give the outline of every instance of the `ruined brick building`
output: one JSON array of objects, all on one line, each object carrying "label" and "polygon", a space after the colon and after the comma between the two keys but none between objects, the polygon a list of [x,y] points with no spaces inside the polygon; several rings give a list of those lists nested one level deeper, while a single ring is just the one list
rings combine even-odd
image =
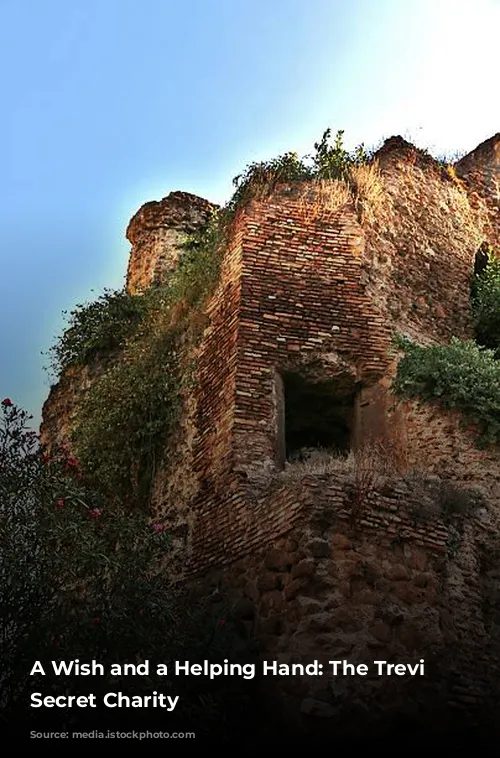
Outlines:
[{"label": "ruined brick building", "polygon": [[[400,138],[390,138],[377,153],[377,184],[333,205],[320,185],[282,185],[262,201],[255,199],[238,211],[223,260],[219,285],[207,305],[208,324],[196,354],[196,380],[185,407],[173,470],[158,473],[155,497],[176,541],[185,577],[195,577],[232,599],[234,610],[264,656],[284,662],[346,659],[353,662],[426,660],[429,673],[424,682],[404,678],[380,683],[379,679],[284,678],[279,685],[290,712],[302,715],[301,729],[309,729],[311,720],[338,728],[348,702],[355,719],[377,704],[372,719],[404,700],[416,714],[421,709],[474,715],[491,703],[500,638],[496,555],[500,514],[500,455],[497,449],[478,450],[474,429],[462,429],[458,415],[429,405],[397,401],[390,390],[397,360],[391,340],[395,331],[425,346],[471,337],[470,284],[476,256],[483,242],[500,245],[500,137],[499,133],[458,162],[451,172]],[[132,246],[127,276],[127,289],[134,294],[167,276],[177,262],[185,235],[203,225],[212,206],[191,194],[176,192],[137,211],[126,232]],[[374,439],[381,442],[399,472],[417,469],[428,476],[481,489],[487,505],[456,526],[434,512],[429,519],[414,518],[424,493],[405,488],[401,478],[379,477],[371,469],[300,462],[301,450],[333,448],[346,454],[363,452]],[[64,376],[45,404],[42,433],[46,442],[62,441],[83,379]]]}]

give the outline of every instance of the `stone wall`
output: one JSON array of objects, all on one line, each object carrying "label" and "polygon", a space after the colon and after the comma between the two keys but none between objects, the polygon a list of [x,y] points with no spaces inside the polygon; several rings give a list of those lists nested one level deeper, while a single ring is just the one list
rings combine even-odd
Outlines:
[{"label": "stone wall", "polygon": [[71,431],[74,420],[78,411],[80,400],[84,391],[102,374],[108,364],[106,356],[102,356],[87,366],[73,366],[66,370],[58,382],[52,386],[42,409],[42,422],[40,428],[40,440],[47,452],[57,448],[63,448],[69,451],[72,450]]},{"label": "stone wall", "polygon": [[140,208],[130,221],[125,235],[132,245],[128,266],[126,283],[127,289],[131,294],[137,293],[154,284],[159,284],[175,267],[182,252],[182,245],[186,240],[188,235],[196,232],[205,224],[210,213],[216,206],[197,196],[183,192],[173,192],[160,201],[148,202]]},{"label": "stone wall", "polygon": [[382,304],[391,327],[422,344],[446,342],[453,336],[464,338],[472,336],[470,316],[470,280],[473,270],[475,256],[484,238],[481,216],[472,210],[465,188],[455,180],[429,156],[400,138],[390,138],[377,154],[384,191],[384,203],[375,215],[364,222],[367,289],[374,299]]},{"label": "stone wall", "polygon": [[498,133],[482,143],[473,151],[464,157],[455,164],[455,173],[463,182],[472,206],[477,214],[481,216],[484,226],[484,233],[486,241],[493,245],[500,246],[500,133]]},{"label": "stone wall", "polygon": [[[440,719],[459,708],[460,718],[473,721],[495,696],[495,653],[483,607],[487,595],[481,585],[481,534],[485,515],[447,523],[438,517],[431,521],[421,512],[407,509],[408,493],[400,484],[388,484],[383,490],[369,489],[355,519],[352,510],[353,491],[347,490],[344,476],[310,474],[282,486],[258,513],[282,510],[286,500],[299,516],[289,520],[280,538],[255,544],[246,556],[228,561],[227,566],[204,577],[205,591],[216,591],[231,599],[233,617],[239,622],[241,634],[257,641],[261,660],[305,664],[317,659],[325,667],[323,676],[285,676],[264,686],[279,689],[289,711],[292,729],[307,732],[316,716],[334,732],[352,729],[355,722],[368,729],[397,714]],[[425,678],[376,676],[373,661],[417,663],[425,659]],[[328,662],[334,659],[369,665],[371,676],[333,677]]]},{"label": "stone wall", "polygon": [[465,428],[462,416],[458,411],[444,410],[436,405],[426,404],[412,400],[393,403],[389,411],[390,424],[399,437],[405,452],[407,467],[416,468],[456,481],[471,482],[482,489],[492,502],[500,503],[500,450],[496,447],[480,448],[479,431],[471,425]]}]

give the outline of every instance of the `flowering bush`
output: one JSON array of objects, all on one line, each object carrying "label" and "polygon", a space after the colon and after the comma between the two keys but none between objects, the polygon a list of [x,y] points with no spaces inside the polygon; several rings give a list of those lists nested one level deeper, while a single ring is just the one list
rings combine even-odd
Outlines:
[{"label": "flowering bush", "polygon": [[[42,452],[36,434],[28,429],[29,417],[12,402],[2,402],[0,409],[0,723],[20,710],[24,715],[29,693],[37,690],[49,694],[101,692],[110,690],[110,677],[80,677],[36,678],[30,685],[29,675],[35,661],[41,661],[49,674],[51,660],[96,660],[105,663],[145,660],[166,661],[175,658],[196,660],[198,656],[214,655],[217,621],[206,608],[171,586],[165,566],[169,550],[169,535],[163,524],[144,515],[129,513],[86,486],[77,460],[60,451],[50,458]],[[176,689],[186,692],[185,705],[200,709],[198,683],[187,678]],[[120,682],[119,690],[164,687],[166,682],[139,681],[127,678]],[[51,714],[42,708],[32,715],[45,725]],[[72,718],[73,709],[66,713],[57,709],[58,726]]]},{"label": "flowering bush", "polygon": [[[19,685],[22,671],[29,672],[31,660],[54,656],[55,648],[61,656],[78,657],[137,654],[160,641],[155,637],[156,623],[170,617],[172,606],[171,594],[159,573],[168,545],[168,535],[153,531],[145,518],[121,512],[116,506],[108,508],[97,492],[90,492],[80,481],[76,459],[68,458],[62,452],[49,460],[42,455],[37,438],[27,428],[28,416],[14,405],[3,404],[0,422],[0,641],[0,666],[3,697],[11,698]],[[107,635],[96,637],[93,621],[98,616]],[[143,610],[142,620],[138,622],[138,608]]]}]

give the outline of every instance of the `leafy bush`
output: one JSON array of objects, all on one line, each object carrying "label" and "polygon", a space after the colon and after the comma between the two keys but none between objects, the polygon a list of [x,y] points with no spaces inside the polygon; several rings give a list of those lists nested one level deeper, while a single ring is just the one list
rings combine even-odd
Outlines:
[{"label": "leafy bush", "polygon": [[145,517],[127,513],[106,502],[98,492],[89,490],[82,482],[77,460],[60,453],[50,460],[42,454],[37,438],[27,427],[28,416],[5,398],[0,419],[0,673],[3,707],[12,706],[18,692],[25,684],[35,660],[97,657],[102,659],[147,653],[164,643],[160,635],[180,619],[168,584],[159,573],[168,545],[166,534],[161,526],[149,524]]},{"label": "leafy bush", "polygon": [[302,181],[313,178],[313,171],[295,152],[289,152],[269,161],[255,162],[250,164],[245,168],[244,172],[233,179],[233,186],[236,188],[231,199],[228,204],[228,211],[233,212],[243,203],[252,197],[271,192],[276,184],[297,181]]},{"label": "leafy bush", "polygon": [[400,396],[438,402],[444,407],[461,411],[467,421],[479,425],[481,444],[498,444],[500,440],[500,362],[495,360],[494,352],[479,346],[473,341],[463,341],[453,338],[449,344],[426,347],[419,346],[399,336],[396,340],[396,345],[404,351],[404,355],[399,363],[393,387],[393,391]]},{"label": "leafy bush", "polygon": [[487,246],[486,252],[488,256],[488,262],[483,271],[475,276],[472,285],[472,301],[475,324],[476,338],[479,343],[489,348],[496,350],[498,356],[500,352],[500,255],[496,254],[491,246]]},{"label": "leafy bush", "polygon": [[96,301],[77,305],[67,316],[69,323],[67,327],[50,351],[51,367],[54,374],[58,375],[72,364],[87,365],[99,354],[103,352],[109,353],[121,347],[129,335],[133,332],[140,320],[144,310],[145,302],[139,297],[130,295],[124,291],[105,290]]},{"label": "leafy bush", "polygon": [[314,144],[315,152],[312,158],[314,167],[313,174],[316,178],[333,180],[338,179],[348,180],[349,176],[349,171],[352,167],[363,165],[369,162],[371,156],[362,143],[351,153],[346,150],[343,144],[343,140],[344,130],[339,130],[336,134],[333,145],[328,144],[331,136],[331,130],[327,129],[324,133],[320,142]]},{"label": "leafy bush", "polygon": [[314,154],[300,157],[294,152],[288,152],[270,161],[256,162],[248,165],[243,173],[232,180],[236,189],[226,208],[227,212],[232,213],[243,203],[253,197],[261,197],[270,193],[277,184],[300,181],[321,180],[348,180],[350,169],[369,162],[371,154],[361,145],[351,152],[346,150],[343,143],[343,130],[337,131],[333,145],[330,144],[331,130],[327,129],[319,142],[314,143]]},{"label": "leafy bush", "polygon": [[[6,397],[0,408],[0,730],[20,719],[24,731],[29,723],[45,729],[53,717],[58,732],[71,725],[76,717],[80,726],[95,729],[100,715],[108,729],[114,717],[123,719],[128,728],[137,712],[87,709],[30,709],[29,694],[40,690],[44,695],[97,694],[98,701],[105,692],[118,690],[127,694],[151,694],[153,690],[172,695],[172,677],[157,677],[154,670],[149,678],[126,677],[118,681],[108,676],[111,663],[191,661],[219,660],[234,651],[235,624],[224,605],[205,604],[201,598],[172,586],[165,563],[170,551],[168,534],[162,523],[119,506],[85,483],[77,460],[60,451],[51,459],[43,455],[36,435],[27,428],[28,417]],[[197,734],[238,726],[237,718],[249,718],[237,710],[250,707],[253,693],[248,683],[220,677],[220,683],[194,677],[176,677],[174,694],[182,698],[174,715],[195,723]],[[51,661],[74,661],[104,663],[106,676],[52,676]],[[29,676],[36,660],[42,662],[47,676]],[[155,716],[146,708],[146,728],[151,729]]]}]

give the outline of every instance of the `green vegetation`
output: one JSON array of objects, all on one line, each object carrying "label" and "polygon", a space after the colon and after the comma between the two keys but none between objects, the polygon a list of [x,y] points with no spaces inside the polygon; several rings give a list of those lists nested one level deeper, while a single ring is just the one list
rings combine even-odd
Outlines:
[{"label": "green vegetation", "polygon": [[[51,458],[43,454],[36,435],[28,428],[29,416],[6,397],[0,405],[0,728],[3,732],[15,719],[23,729],[53,727],[58,731],[79,723],[80,728],[95,729],[101,716],[108,729],[115,719],[123,718],[128,728],[136,713],[119,709],[114,713],[108,709],[30,709],[29,693],[40,690],[46,696],[96,694],[98,704],[105,692],[118,690],[130,695],[160,693],[180,695],[180,702],[172,718],[180,717],[196,729],[196,734],[223,736],[224,730],[238,729],[238,718],[245,720],[254,693],[248,683],[222,677],[216,682],[196,677],[176,677],[173,691],[173,677],[156,676],[156,664],[173,660],[214,661],[243,654],[236,630],[237,623],[223,603],[208,603],[171,584],[167,570],[170,548],[170,538],[162,522],[133,511],[85,484],[78,460],[58,450]],[[53,675],[51,661],[72,661],[76,659],[86,663],[95,660],[104,665],[105,676]],[[152,668],[150,678],[126,676],[118,681],[110,675],[110,664],[151,660]],[[29,677],[35,661],[41,661],[47,676]],[[156,717],[147,708],[145,727],[152,730]]]},{"label": "green vegetation", "polygon": [[102,354],[108,354],[122,347],[128,336],[134,331],[144,312],[146,304],[142,299],[129,296],[125,291],[105,290],[103,294],[94,302],[77,305],[67,316],[68,326],[50,351],[50,369],[57,376],[71,365],[85,365],[90,363]]},{"label": "green vegetation", "polygon": [[454,337],[449,344],[421,347],[399,336],[395,338],[395,345],[403,351],[404,355],[398,366],[397,374],[393,387],[394,392],[402,397],[420,398],[421,400],[439,402],[443,407],[458,409],[467,421],[478,426],[480,445],[500,444],[500,258],[491,245],[485,244],[482,251],[487,255],[486,267],[473,277],[471,289],[471,302],[477,340],[461,341]]},{"label": "green vegetation", "polygon": [[108,493],[132,504],[148,502],[155,466],[177,418],[180,398],[179,331],[167,328],[159,318],[163,314],[168,324],[169,313],[167,308],[158,310],[154,318],[147,318],[123,350],[119,360],[113,363],[104,374],[95,380],[83,396],[74,430],[76,450],[86,474],[92,481],[100,484]]},{"label": "green vegetation", "polygon": [[359,145],[350,153],[343,144],[344,130],[337,131],[333,144],[330,144],[331,130],[327,129],[319,142],[314,143],[314,154],[300,157],[294,152],[288,152],[270,161],[256,162],[248,165],[243,173],[233,180],[235,191],[225,210],[232,215],[236,209],[253,197],[262,197],[269,193],[280,183],[320,180],[348,180],[351,168],[368,163],[372,156],[372,152],[365,149],[364,144]]},{"label": "green vegetation", "polygon": [[449,409],[456,409],[461,411],[467,421],[479,425],[480,439],[482,445],[500,443],[500,362],[495,359],[495,353],[491,350],[478,346],[474,341],[463,341],[453,338],[449,345],[439,345],[427,347],[422,347],[398,336],[395,341],[397,346],[405,352],[399,364],[393,387],[394,392],[402,397],[419,398],[424,401],[434,401]]},{"label": "green vegetation", "polygon": [[143,301],[136,311],[140,316],[124,342],[120,355],[83,395],[74,430],[76,449],[86,474],[108,492],[129,503],[147,505],[156,468],[165,451],[178,419],[183,388],[190,379],[189,350],[199,337],[204,323],[202,306],[218,280],[220,261],[220,252],[217,215],[213,215],[204,231],[190,239],[178,268],[169,283],[137,296],[127,296],[130,301]]}]

